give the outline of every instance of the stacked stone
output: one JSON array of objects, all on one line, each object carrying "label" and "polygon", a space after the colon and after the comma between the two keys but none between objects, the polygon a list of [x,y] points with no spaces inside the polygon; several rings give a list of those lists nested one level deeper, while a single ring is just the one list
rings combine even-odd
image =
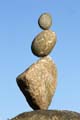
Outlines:
[{"label": "stacked stone", "polygon": [[53,95],[54,95],[57,83],[57,71],[56,66],[53,60],[48,56],[50,52],[51,52],[54,47],[56,43],[56,36],[55,32],[54,32],[48,29],[50,28],[52,24],[52,20],[51,16],[47,13],[44,13],[39,17],[38,22],[39,26],[44,30],[36,36],[33,41],[31,47],[31,51],[32,49],[33,54],[39,57],[41,57],[37,62],[33,64],[26,70],[22,73],[16,78],[17,82],[18,85],[20,89],[24,95],[27,101],[31,107],[35,110],[41,109],[45,110],[48,109],[49,106],[51,102]]}]

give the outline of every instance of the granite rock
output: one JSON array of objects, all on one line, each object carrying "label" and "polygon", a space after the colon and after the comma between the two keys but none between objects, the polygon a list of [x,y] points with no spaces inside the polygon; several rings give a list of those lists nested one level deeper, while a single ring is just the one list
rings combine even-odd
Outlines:
[{"label": "granite rock", "polygon": [[37,110],[39,111],[26,112],[19,115],[11,119],[12,120],[80,120],[80,113],[69,111],[65,111],[51,110]]},{"label": "granite rock", "polygon": [[47,30],[43,31],[36,36],[33,41],[31,47],[31,51],[32,49],[33,54],[39,57],[43,57],[48,55],[52,50],[54,47],[56,43],[56,36],[55,32],[53,32],[50,30]]},{"label": "granite rock", "polygon": [[46,30],[50,28],[52,24],[52,19],[50,14],[48,13],[44,13],[39,17],[38,22],[39,26],[44,30]]},{"label": "granite rock", "polygon": [[53,96],[55,92],[57,80],[57,72],[56,67],[54,63],[50,57],[44,57],[42,58],[35,63],[31,65],[28,69],[18,76],[16,80],[17,80],[18,85],[21,90],[26,98],[26,99],[31,107],[35,110],[40,109],[48,109],[48,107],[50,104]]}]

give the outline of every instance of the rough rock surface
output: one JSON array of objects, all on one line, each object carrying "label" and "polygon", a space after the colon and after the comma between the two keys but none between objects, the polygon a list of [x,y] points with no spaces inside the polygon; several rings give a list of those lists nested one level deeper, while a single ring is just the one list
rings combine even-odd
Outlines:
[{"label": "rough rock surface", "polygon": [[52,110],[48,110],[42,111],[44,110],[38,110],[40,111],[26,112],[21,114],[10,120],[80,120],[80,113],[73,112],[69,111],[62,111]]},{"label": "rough rock surface", "polygon": [[38,23],[41,28],[45,30],[49,29],[51,27],[52,23],[52,19],[50,14],[48,13],[43,13],[39,18]]},{"label": "rough rock surface", "polygon": [[55,92],[57,80],[57,72],[56,67],[54,63],[50,57],[43,57],[34,64],[33,64],[25,71],[17,77],[17,82],[19,87],[23,93],[27,100],[30,106],[34,109],[47,109],[51,102],[53,96]]},{"label": "rough rock surface", "polygon": [[33,41],[31,47],[33,54],[39,57],[43,57],[47,55],[51,52],[54,47],[56,43],[56,36],[55,32],[53,32],[50,30],[47,30],[43,31],[36,36]]}]

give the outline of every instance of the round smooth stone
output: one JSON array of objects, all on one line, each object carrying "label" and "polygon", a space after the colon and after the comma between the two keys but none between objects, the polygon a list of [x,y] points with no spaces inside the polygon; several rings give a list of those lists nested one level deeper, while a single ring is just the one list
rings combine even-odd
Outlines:
[{"label": "round smooth stone", "polygon": [[48,30],[51,26],[52,24],[52,20],[51,15],[47,13],[44,13],[39,17],[38,22],[39,26],[44,30]]},{"label": "round smooth stone", "polygon": [[56,43],[56,36],[55,32],[53,32],[50,30],[46,30],[42,32],[37,35],[34,39],[31,46],[31,51],[32,49],[33,54],[39,57],[43,57],[48,55],[52,50],[54,47]]}]

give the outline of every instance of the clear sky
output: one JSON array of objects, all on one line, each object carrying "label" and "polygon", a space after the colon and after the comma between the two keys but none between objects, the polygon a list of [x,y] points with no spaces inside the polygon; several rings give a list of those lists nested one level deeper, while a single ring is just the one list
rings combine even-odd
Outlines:
[{"label": "clear sky", "polygon": [[50,109],[70,110],[80,112],[80,0],[28,0],[0,0],[0,120],[6,120],[7,118],[11,118],[23,112],[28,111],[32,111],[32,110],[27,103],[24,97],[20,91],[16,83],[16,77],[27,68],[34,62],[38,60],[39,58],[35,56],[31,53],[31,43],[33,39],[38,33],[42,31],[39,27],[37,23],[38,18],[41,14],[42,13],[47,12],[51,14],[53,19],[53,24],[51,28],[52,30],[56,32],[57,36],[57,42],[55,47],[51,53],[50,55],[56,63],[58,71],[58,83],[55,95],[49,108]]}]

